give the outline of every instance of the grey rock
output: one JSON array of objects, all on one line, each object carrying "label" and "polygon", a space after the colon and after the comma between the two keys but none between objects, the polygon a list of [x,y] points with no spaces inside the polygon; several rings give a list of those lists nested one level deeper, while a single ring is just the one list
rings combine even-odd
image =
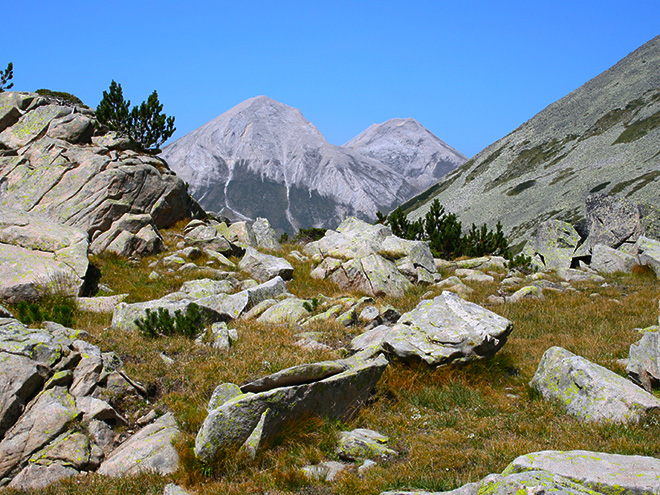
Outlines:
[{"label": "grey rock", "polygon": [[62,139],[74,144],[83,144],[91,142],[91,137],[94,131],[94,121],[87,116],[80,114],[72,114],[52,120],[48,127],[47,136],[56,139]]},{"label": "grey rock", "polygon": [[73,468],[57,463],[47,465],[29,464],[17,475],[13,479],[8,486],[19,490],[35,490],[44,488],[65,478],[81,474]]},{"label": "grey rock", "polygon": [[352,341],[351,348],[357,352],[379,344],[388,353],[405,360],[420,360],[431,366],[444,365],[453,362],[466,362],[494,355],[504,344],[513,328],[512,323],[504,318],[471,302],[465,301],[455,294],[446,291],[432,300],[422,300],[413,311],[404,314],[392,328],[381,326],[367,332]]},{"label": "grey rock", "polygon": [[170,483],[165,486],[164,490],[163,495],[192,495],[180,486],[172,483]]},{"label": "grey rock", "polygon": [[90,251],[96,255],[106,251],[124,257],[142,256],[159,253],[164,247],[163,239],[158,232],[150,214],[136,214],[126,213],[111,224],[108,230],[96,236],[90,247]]},{"label": "grey rock", "polygon": [[592,256],[590,266],[593,270],[603,273],[612,273],[617,271],[629,273],[634,265],[639,264],[636,257],[602,244],[596,244],[592,249]]},{"label": "grey rock", "polygon": [[544,354],[530,385],[537,390],[547,399],[559,400],[565,405],[567,412],[584,420],[593,421],[636,422],[646,413],[660,408],[660,401],[650,394],[631,382],[611,371],[559,347],[551,347]]},{"label": "grey rock", "polygon": [[296,298],[282,300],[265,310],[257,319],[258,322],[263,323],[274,324],[297,323],[301,322],[303,318],[309,315],[309,312],[306,306],[310,303],[307,301]]},{"label": "grey rock", "polygon": [[208,404],[207,409],[209,412],[221,407],[225,403],[243,394],[239,386],[231,383],[223,383],[216,387]]},{"label": "grey rock", "polygon": [[94,465],[90,466],[90,461],[92,458],[92,446],[87,436],[79,432],[71,431],[67,431],[59,436],[44,448],[32,455],[29,462],[35,464],[47,465],[56,462],[75,468],[76,470],[80,470],[91,467],[95,468],[99,466]]},{"label": "grey rock", "polygon": [[124,301],[128,296],[128,294],[119,294],[112,296],[82,297],[76,298],[76,305],[79,310],[96,313],[112,313],[118,304]]},{"label": "grey rock", "polygon": [[282,249],[275,232],[267,218],[257,218],[252,225],[252,230],[256,240],[257,247],[273,251],[278,251]]},{"label": "grey rock", "polygon": [[519,302],[523,300],[544,300],[543,290],[537,286],[533,285],[531,286],[527,286],[520,289],[515,292],[510,296],[505,298],[505,301],[515,303]]},{"label": "grey rock", "polygon": [[342,264],[340,268],[331,274],[331,278],[341,289],[362,292],[374,296],[388,295],[399,296],[403,295],[412,285],[404,275],[400,273],[395,264],[379,255],[373,254],[362,258],[350,260]]},{"label": "grey rock", "polygon": [[540,224],[537,229],[533,242],[526,245],[522,253],[532,258],[532,262],[540,269],[551,269],[570,268],[572,259],[580,241],[580,236],[572,225],[566,222],[558,220],[549,220]]},{"label": "grey rock", "polygon": [[656,273],[656,277],[660,277],[660,242],[648,238],[644,236],[640,236],[636,242],[636,246],[639,253],[639,260],[641,264],[649,266]]},{"label": "grey rock", "polygon": [[239,269],[247,272],[256,280],[260,282],[265,282],[279,275],[284,280],[290,280],[293,276],[293,268],[290,263],[283,258],[278,257],[261,253],[253,248],[248,247],[244,255],[239,264]]},{"label": "grey rock", "polygon": [[557,276],[567,281],[572,282],[588,282],[601,283],[605,282],[605,278],[601,276],[594,273],[586,272],[581,270],[569,268],[561,268],[557,270]]},{"label": "grey rock", "polygon": [[[20,150],[20,155],[0,157],[0,174],[3,178],[4,189],[0,201],[2,205],[45,216],[56,222],[80,229],[87,234],[92,242],[126,213],[149,215],[156,229],[169,226],[184,218],[202,214],[201,209],[187,193],[184,182],[170,171],[166,163],[158,158],[129,151],[132,143],[111,133],[92,138],[92,146],[86,145],[93,119],[78,108],[53,104],[32,94],[33,104],[23,110],[20,119],[2,131],[0,141],[11,150]],[[148,244],[157,241],[154,232],[143,231],[135,236]]]},{"label": "grey rock", "polygon": [[27,357],[4,352],[0,352],[0,366],[4,372],[0,374],[0,439],[3,435],[12,426],[22,413],[27,403],[42,386],[48,369]]},{"label": "grey rock", "polygon": [[561,476],[599,493],[623,493],[628,494],[651,495],[658,493],[660,489],[660,460],[655,458],[642,456],[632,456],[578,450],[574,451],[544,451],[532,453],[518,457],[504,470],[503,475],[541,470]]},{"label": "grey rock", "polygon": [[367,459],[372,459],[382,460],[395,457],[399,454],[387,446],[390,438],[375,431],[367,429],[357,429],[350,431],[341,433],[338,442],[336,453],[342,460],[353,462],[360,461]]},{"label": "grey rock", "polygon": [[135,474],[145,470],[152,470],[164,475],[172,473],[178,469],[179,459],[177,452],[171,442],[179,432],[175,419],[171,413],[167,413],[156,421],[140,430],[117,448],[112,453],[99,467],[98,473],[110,476],[118,476]]},{"label": "grey rock", "polygon": [[552,495],[600,495],[588,488],[569,479],[550,472],[539,470],[503,475],[490,476],[488,479],[480,481],[478,493],[486,493],[494,495],[528,494],[533,495],[539,495],[543,494]]},{"label": "grey rock", "polygon": [[91,438],[103,451],[106,455],[110,453],[114,447],[115,443],[115,433],[111,427],[105,422],[97,420],[90,420],[86,426]]},{"label": "grey rock", "polygon": [[194,227],[187,231],[184,238],[186,243],[205,249],[211,250],[223,254],[229,254],[233,252],[233,248],[227,239],[219,231],[220,225],[216,221],[207,223],[195,224]]},{"label": "grey rock", "polygon": [[262,419],[262,415],[269,410],[263,419],[261,437],[258,442],[252,442],[252,446],[257,449],[264,445],[277,434],[300,418],[311,413],[331,418],[345,418],[354,413],[357,406],[368,396],[385,369],[387,362],[382,356],[377,359],[363,362],[355,365],[342,372],[312,383],[276,388],[255,394],[249,393],[236,397],[209,413],[197,435],[195,446],[195,453],[203,462],[212,459],[218,450],[230,446],[240,446],[249,438]]},{"label": "grey rock", "polygon": [[302,468],[301,469],[304,474],[309,480],[316,481],[322,481],[331,482],[336,480],[337,475],[347,469],[348,465],[344,463],[336,461],[325,461],[315,465],[309,465]]},{"label": "grey rock", "polygon": [[347,365],[333,361],[320,362],[300,365],[289,368],[276,373],[245,384],[240,387],[241,392],[246,393],[257,393],[271,390],[275,388],[306,384],[321,380],[346,371]]},{"label": "grey rock", "polygon": [[20,467],[30,456],[53,440],[69,426],[78,416],[74,399],[63,387],[55,387],[41,393],[31,404],[17,422],[5,433],[5,437],[0,443],[0,479],[7,477]]},{"label": "grey rock", "polygon": [[626,367],[626,371],[631,380],[645,389],[650,392],[655,388],[660,387],[660,332],[656,331],[650,332],[646,332],[638,342],[634,343],[630,346],[629,359]]},{"label": "grey rock", "polygon": [[234,222],[227,227],[226,224],[221,224],[222,228],[221,232],[228,241],[233,245],[243,250],[249,247],[257,248],[257,239],[250,225],[245,221],[240,221],[238,222]]},{"label": "grey rock", "polygon": [[0,291],[0,299],[12,303],[24,300],[33,300],[48,291],[59,291],[69,295],[79,296],[88,267],[87,251],[88,247],[86,234],[78,229],[59,224],[42,216],[31,214],[5,207],[0,205]]}]

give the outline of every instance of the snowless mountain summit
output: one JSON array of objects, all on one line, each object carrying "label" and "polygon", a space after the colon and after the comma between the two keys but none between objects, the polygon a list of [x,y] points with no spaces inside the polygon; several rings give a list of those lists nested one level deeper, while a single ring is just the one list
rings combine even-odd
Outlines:
[{"label": "snowless mountain summit", "polygon": [[374,124],[346,143],[343,147],[352,149],[386,164],[395,170],[403,174],[407,181],[416,188],[423,190],[435,183],[438,179],[467,161],[467,157],[434,135],[413,118],[397,119],[389,120],[381,124]]},{"label": "snowless mountain summit", "polygon": [[205,209],[222,213],[230,217],[246,218],[267,217],[276,229],[292,232],[299,228],[320,227],[335,227],[344,217],[353,215],[366,219],[373,219],[377,211],[388,211],[420,192],[417,178],[403,172],[397,162],[383,162],[350,147],[340,147],[328,143],[316,127],[306,119],[299,110],[263,96],[257,96],[241,103],[165,148],[161,156],[170,164],[171,168],[189,184],[189,190]]}]

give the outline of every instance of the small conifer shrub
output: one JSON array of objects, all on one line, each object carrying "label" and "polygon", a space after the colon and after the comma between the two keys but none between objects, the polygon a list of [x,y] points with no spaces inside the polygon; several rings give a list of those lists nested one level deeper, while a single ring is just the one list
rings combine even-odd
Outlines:
[{"label": "small conifer shrub", "polygon": [[147,308],[145,317],[136,319],[134,322],[142,334],[148,337],[154,338],[164,336],[182,335],[189,338],[193,338],[204,328],[204,319],[198,305],[191,303],[184,314],[181,310],[176,310],[173,317],[169,311],[163,308],[157,308],[156,312]]}]

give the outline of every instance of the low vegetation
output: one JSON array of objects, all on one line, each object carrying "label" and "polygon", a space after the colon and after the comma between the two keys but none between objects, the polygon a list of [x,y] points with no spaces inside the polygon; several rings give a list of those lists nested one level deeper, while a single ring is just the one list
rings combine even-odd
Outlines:
[{"label": "low vegetation", "polygon": [[[253,461],[229,451],[210,464],[203,465],[193,457],[194,438],[206,415],[206,405],[215,387],[222,382],[240,383],[298,364],[342,357],[342,348],[361,330],[328,323],[315,328],[335,350],[303,351],[296,344],[298,329],[286,326],[276,328],[248,320],[229,323],[238,331],[239,339],[228,351],[194,344],[183,335],[166,335],[153,339],[137,332],[131,334],[108,329],[111,316],[75,312],[77,327],[89,331],[92,342],[121,356],[127,373],[141,382],[150,394],[142,403],[133,404],[128,416],[134,419],[154,408],[173,410],[183,431],[176,444],[181,458],[181,470],[166,479],[148,473],[116,480],[94,475],[67,480],[35,493],[42,495],[161,493],[166,482],[179,483],[197,495],[256,493],[321,495],[330,494],[373,495],[391,489],[449,490],[503,470],[516,456],[539,450],[582,449],[615,453],[660,456],[660,425],[651,419],[636,425],[590,424],[567,415],[559,405],[541,399],[528,385],[545,350],[556,344],[622,374],[624,370],[618,360],[627,356],[630,345],[640,338],[635,329],[657,324],[660,287],[652,273],[640,268],[630,275],[614,274],[602,285],[591,283],[576,284],[576,291],[546,292],[546,299],[489,307],[514,322],[514,330],[504,348],[491,360],[431,370],[422,365],[395,362],[388,367],[371,400],[350,421],[340,422],[309,417]],[[402,456],[377,465],[360,477],[355,470],[347,473],[333,483],[307,481],[300,472],[301,466],[335,458],[334,450],[339,432],[360,427],[373,429],[391,437],[391,446]],[[93,260],[102,273],[99,283],[116,293],[128,293],[130,301],[148,300],[177,289],[187,276],[176,272],[155,281],[148,279],[150,257],[135,264],[112,257],[98,257]],[[323,297],[341,295],[329,281],[309,278],[310,262],[301,263],[289,257],[294,267],[294,280],[288,283],[289,290],[299,296],[319,301],[312,310],[322,311]],[[400,298],[377,298],[377,304],[391,304],[402,312],[411,309],[422,298],[429,298],[441,293],[436,287],[417,287]],[[487,297],[497,292],[505,271],[493,271],[496,283],[474,283],[468,299],[485,306]],[[176,231],[165,232],[166,243],[176,244]],[[284,245],[284,254],[300,247],[296,245]],[[19,492],[4,488],[0,493],[14,494]],[[162,355],[174,360],[175,365],[167,364]]]}]

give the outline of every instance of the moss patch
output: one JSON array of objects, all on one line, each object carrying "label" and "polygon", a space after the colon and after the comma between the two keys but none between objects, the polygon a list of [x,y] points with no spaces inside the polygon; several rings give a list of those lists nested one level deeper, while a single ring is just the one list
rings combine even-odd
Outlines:
[{"label": "moss patch", "polygon": [[633,122],[632,124],[626,125],[626,128],[616,140],[613,144],[628,143],[633,142],[643,137],[651,131],[659,127],[660,127],[660,110],[654,114],[644,119]]},{"label": "moss patch", "polygon": [[635,187],[625,196],[627,197],[647,185],[660,175],[660,171],[654,171],[645,174],[639,177],[618,183],[611,189],[610,194],[613,195],[620,193],[627,188],[636,183]]},{"label": "moss patch", "polygon": [[506,194],[509,196],[513,196],[517,195],[525,190],[530,188],[536,185],[536,180],[529,180],[519,184],[513,188],[507,191]]}]

